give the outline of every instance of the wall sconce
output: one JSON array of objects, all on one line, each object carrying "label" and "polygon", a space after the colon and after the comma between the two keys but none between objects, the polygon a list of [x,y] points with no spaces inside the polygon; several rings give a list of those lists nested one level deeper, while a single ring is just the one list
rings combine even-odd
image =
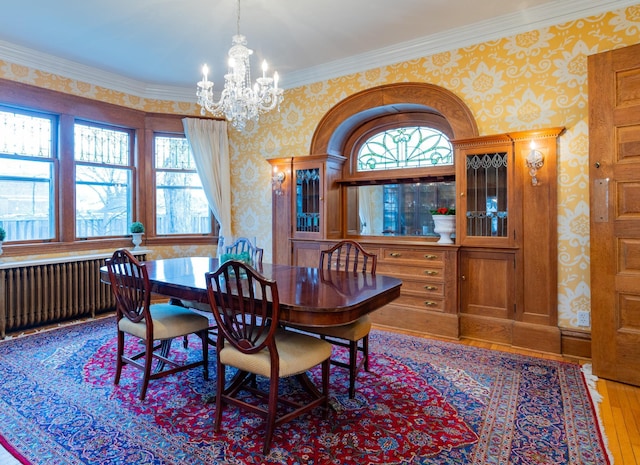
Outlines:
[{"label": "wall sconce", "polygon": [[282,185],[286,178],[285,172],[281,171],[277,171],[277,168],[274,168],[272,179],[272,186],[273,192],[277,195],[283,195]]},{"label": "wall sconce", "polygon": [[543,167],[544,163],[544,158],[543,153],[536,149],[536,145],[534,141],[531,141],[530,146],[530,150],[526,157],[525,162],[532,180],[531,181],[533,186],[536,186],[540,183],[536,175],[538,170]]}]

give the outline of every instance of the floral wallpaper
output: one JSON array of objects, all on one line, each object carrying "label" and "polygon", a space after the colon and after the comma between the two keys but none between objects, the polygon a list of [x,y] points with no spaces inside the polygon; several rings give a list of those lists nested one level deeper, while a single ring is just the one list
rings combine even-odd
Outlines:
[{"label": "floral wallpaper", "polygon": [[[258,245],[265,248],[265,261],[271,257],[271,219],[270,166],[264,159],[307,155],[315,128],[324,114],[347,96],[365,89],[389,83],[414,81],[431,83],[449,89],[463,100],[475,116],[481,135],[540,128],[564,126],[566,130],[559,140],[558,167],[558,299],[559,327],[577,328],[577,310],[590,310],[588,134],[587,56],[640,42],[640,3],[626,8],[474,45],[286,90],[280,112],[273,112],[263,117],[258,125],[249,125],[246,134],[240,135],[230,128],[232,167],[232,209],[234,217],[232,228],[236,236],[256,237]],[[199,110],[191,103],[148,100],[0,61],[0,77],[147,111],[197,115]],[[158,249],[158,256],[185,254],[180,247]]]}]

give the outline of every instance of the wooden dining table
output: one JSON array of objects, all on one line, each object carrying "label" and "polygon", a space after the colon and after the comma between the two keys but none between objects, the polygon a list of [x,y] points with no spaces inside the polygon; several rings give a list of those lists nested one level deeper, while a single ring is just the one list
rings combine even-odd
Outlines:
[{"label": "wooden dining table", "polygon": [[[342,271],[321,270],[317,268],[272,264],[264,264],[256,268],[266,278],[277,281],[280,309],[280,322],[310,326],[330,326],[347,324],[389,303],[399,297],[402,281],[394,277]],[[219,266],[218,258],[202,257],[181,257],[144,261],[154,293],[173,298],[204,303],[208,303],[207,287],[205,273],[217,270]],[[105,266],[101,270],[101,279],[109,283],[107,270]]]}]

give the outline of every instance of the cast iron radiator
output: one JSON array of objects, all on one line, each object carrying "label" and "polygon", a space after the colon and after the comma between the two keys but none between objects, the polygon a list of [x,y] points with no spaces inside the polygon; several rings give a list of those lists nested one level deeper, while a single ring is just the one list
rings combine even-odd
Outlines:
[{"label": "cast iron radiator", "polygon": [[[0,268],[0,340],[8,333],[76,318],[95,316],[115,309],[115,302],[109,285],[100,281],[100,269],[111,254],[80,257],[67,257],[46,262],[42,260],[25,263],[8,263]],[[141,260],[145,260],[145,254],[136,256]]]}]

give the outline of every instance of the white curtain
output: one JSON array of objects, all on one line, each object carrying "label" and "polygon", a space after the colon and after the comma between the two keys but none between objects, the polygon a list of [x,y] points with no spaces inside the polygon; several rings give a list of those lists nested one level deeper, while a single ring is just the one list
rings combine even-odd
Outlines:
[{"label": "white curtain", "polygon": [[210,208],[220,225],[220,235],[227,240],[232,238],[231,221],[231,195],[229,149],[227,130],[227,121],[191,118],[183,118],[183,123],[185,134],[191,147],[197,171],[202,183]]},{"label": "white curtain", "polygon": [[375,234],[375,227],[374,223],[375,219],[376,199],[375,197],[376,191],[380,186],[358,186],[358,210],[362,227],[360,233],[366,235]]}]

